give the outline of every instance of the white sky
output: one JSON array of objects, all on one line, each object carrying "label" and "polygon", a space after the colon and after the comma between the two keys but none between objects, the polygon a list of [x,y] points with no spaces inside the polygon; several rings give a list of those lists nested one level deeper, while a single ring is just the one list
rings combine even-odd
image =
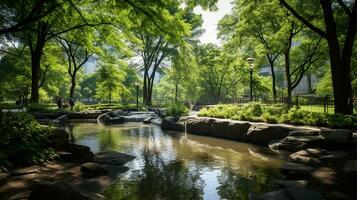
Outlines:
[{"label": "white sky", "polygon": [[220,44],[219,38],[218,40],[217,37],[218,30],[217,32],[217,27],[219,20],[225,16],[227,14],[229,14],[232,8],[233,7],[231,3],[234,0],[219,0],[217,4],[218,10],[215,12],[204,11],[199,7],[195,8],[194,12],[197,14],[202,14],[202,17],[204,21],[203,24],[203,28],[205,29],[205,33],[200,37],[200,41],[203,43],[209,43]]}]

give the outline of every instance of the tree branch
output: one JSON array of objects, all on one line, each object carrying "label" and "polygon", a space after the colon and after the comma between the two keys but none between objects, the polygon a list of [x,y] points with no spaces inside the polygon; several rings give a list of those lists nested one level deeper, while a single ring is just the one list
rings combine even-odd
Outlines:
[{"label": "tree branch", "polygon": [[292,13],[295,17],[309,28],[321,36],[321,37],[326,38],[327,38],[327,33],[319,28],[315,26],[307,20],[304,17],[297,13],[297,11],[292,8],[285,0],[280,0],[281,4]]},{"label": "tree branch", "polygon": [[337,0],[337,1],[346,13],[349,17],[351,17],[352,13],[347,6],[342,0]]}]

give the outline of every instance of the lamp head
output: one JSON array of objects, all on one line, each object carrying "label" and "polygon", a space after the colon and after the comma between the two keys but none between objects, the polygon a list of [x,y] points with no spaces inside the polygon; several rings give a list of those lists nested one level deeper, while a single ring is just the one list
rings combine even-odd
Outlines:
[{"label": "lamp head", "polygon": [[246,60],[248,64],[252,65],[254,61],[255,60],[251,57],[248,57],[250,58],[246,58],[248,59]]}]

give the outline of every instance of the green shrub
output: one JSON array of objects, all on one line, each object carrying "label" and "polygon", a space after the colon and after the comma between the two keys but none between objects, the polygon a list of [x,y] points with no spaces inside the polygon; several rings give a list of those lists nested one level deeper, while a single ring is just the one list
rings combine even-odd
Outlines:
[{"label": "green shrub", "polygon": [[219,105],[212,107],[208,108],[204,108],[199,111],[198,116],[203,116],[219,118],[231,118],[234,116],[239,114],[240,112],[241,107],[236,105]]},{"label": "green shrub", "polygon": [[41,128],[39,124],[33,119],[33,117],[25,113],[4,113],[0,128],[1,137],[0,138],[0,166],[7,167],[12,164],[17,165],[25,165],[40,164],[45,162],[54,158],[54,153],[53,149],[48,147],[48,137],[50,133],[48,129]]},{"label": "green shrub", "polygon": [[254,103],[249,103],[244,105],[242,108],[242,112],[243,112],[249,115],[256,117],[260,117],[263,113],[262,105],[259,103],[252,102]]},{"label": "green shrub", "polygon": [[251,121],[257,121],[271,123],[284,123],[301,125],[322,126],[334,128],[352,128],[352,129],[357,127],[357,116],[334,114],[328,114],[311,112],[299,109],[295,107],[289,110],[284,106],[279,104],[270,106],[259,103],[253,102],[255,103],[249,103],[242,106],[236,105],[218,105],[214,107],[201,109],[198,116],[214,117],[219,118],[227,118],[236,120]]},{"label": "green shrub", "polygon": [[184,104],[180,103],[174,103],[170,105],[169,105],[166,110],[166,114],[169,116],[179,116],[188,115],[189,111],[189,110]]},{"label": "green shrub", "polygon": [[14,103],[3,103],[1,104],[0,105],[0,109],[17,109],[20,107]]},{"label": "green shrub", "polygon": [[27,111],[30,112],[50,112],[57,111],[56,108],[57,108],[55,104],[46,104],[36,103],[32,103],[27,107]]},{"label": "green shrub", "polygon": [[74,105],[73,110],[73,111],[78,112],[82,112],[80,111],[86,110],[86,106],[80,102],[78,102]]},{"label": "green shrub", "polygon": [[357,123],[356,117],[355,117],[348,115],[334,114],[332,115],[327,115],[327,125],[332,128],[352,128],[356,127],[356,121]]},{"label": "green shrub", "polygon": [[263,113],[262,118],[263,118],[265,122],[274,124],[277,123],[278,123],[279,119],[279,117],[269,113],[269,111],[268,113],[267,111]]}]

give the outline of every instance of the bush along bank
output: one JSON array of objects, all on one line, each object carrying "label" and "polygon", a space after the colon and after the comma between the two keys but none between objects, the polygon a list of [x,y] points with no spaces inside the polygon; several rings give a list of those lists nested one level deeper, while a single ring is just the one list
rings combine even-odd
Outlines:
[{"label": "bush along bank", "polygon": [[23,166],[37,164],[41,164],[48,161],[53,159],[55,155],[53,148],[50,147],[50,142],[49,138],[51,134],[49,129],[42,128],[34,119],[32,116],[25,113],[3,113],[0,129],[1,136],[0,137],[0,166],[2,167]]},{"label": "bush along bank", "polygon": [[[74,200],[81,199],[85,200],[104,199],[99,193],[103,191],[116,180],[119,174],[125,172],[130,169],[124,165],[135,158],[134,156],[112,151],[101,152],[94,154],[87,146],[71,143],[69,134],[63,128],[43,126],[39,125],[32,116],[25,113],[3,113],[0,129],[0,199],[27,199],[32,200],[57,198],[62,199]],[[82,183],[86,183],[89,178],[92,186],[83,186]]]},{"label": "bush along bank", "polygon": [[289,109],[285,106],[277,104],[275,105],[266,105],[259,103],[253,102],[241,106],[239,105],[219,105],[214,107],[201,109],[198,116],[205,117],[223,118],[237,120],[257,122],[278,123],[284,123],[296,125],[306,125],[323,127],[336,128],[340,128],[357,129],[357,116],[351,115],[331,114],[317,113],[301,110],[297,108],[293,108]]}]

